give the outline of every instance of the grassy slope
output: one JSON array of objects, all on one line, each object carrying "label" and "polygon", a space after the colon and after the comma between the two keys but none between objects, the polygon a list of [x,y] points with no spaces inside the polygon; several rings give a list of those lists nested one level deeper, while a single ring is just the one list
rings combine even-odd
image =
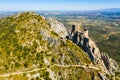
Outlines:
[{"label": "grassy slope", "polygon": [[[73,67],[67,68],[65,69],[64,68],[57,66],[55,68],[54,64],[65,65],[83,65],[85,66],[90,64],[91,62],[86,54],[87,53],[84,53],[82,49],[79,48],[69,40],[66,41],[60,40],[58,35],[57,35],[51,30],[49,25],[46,20],[44,20],[41,16],[37,15],[36,15],[32,12],[28,12],[30,13],[22,13],[18,16],[19,15],[13,15],[15,16],[8,17],[0,21],[0,76],[3,80],[7,78],[10,79],[19,79],[23,80],[28,79],[27,75],[30,74],[31,76],[37,73],[40,73],[39,77],[36,77],[36,79],[40,79],[45,78],[43,79],[48,80],[52,79],[50,75],[52,75],[52,73],[47,69],[49,69],[55,72],[55,78],[67,80],[74,79],[85,79],[89,80],[93,77],[90,75],[93,75],[97,78],[95,79],[99,79],[98,74],[97,76],[97,71],[91,69],[85,70],[84,69],[84,68],[77,67],[79,68],[71,68]],[[51,42],[48,40],[46,40],[43,38],[47,36],[45,34],[41,34],[40,30],[43,30],[45,33],[49,34],[49,38],[50,38],[53,40],[57,40],[57,43]],[[6,73],[11,74],[15,72],[22,72],[22,74],[16,74],[9,76],[5,78],[3,75]],[[66,74],[62,75],[61,73],[62,73],[65,71]],[[38,71],[34,71],[34,69],[39,69]],[[69,73],[73,74],[72,77]],[[85,77],[86,73],[88,77]],[[60,75],[62,78],[59,77]],[[33,73],[32,71],[33,69]]]}]

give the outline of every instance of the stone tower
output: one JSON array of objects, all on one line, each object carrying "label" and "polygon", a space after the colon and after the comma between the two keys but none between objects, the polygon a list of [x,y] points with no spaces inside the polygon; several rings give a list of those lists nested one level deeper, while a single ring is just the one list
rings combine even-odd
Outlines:
[{"label": "stone tower", "polygon": [[82,31],[81,30],[82,24],[80,23],[81,24],[76,24],[72,25],[72,29],[71,33],[74,33]]},{"label": "stone tower", "polygon": [[76,31],[76,25],[72,25],[72,29],[71,33],[75,33]]},{"label": "stone tower", "polygon": [[79,44],[80,40],[80,38],[79,38],[82,28],[82,24],[80,23],[81,24],[75,23],[76,24],[72,25],[71,36],[71,38],[74,43]]},{"label": "stone tower", "polygon": [[84,37],[88,38],[88,30],[85,28],[84,27],[83,33]]}]

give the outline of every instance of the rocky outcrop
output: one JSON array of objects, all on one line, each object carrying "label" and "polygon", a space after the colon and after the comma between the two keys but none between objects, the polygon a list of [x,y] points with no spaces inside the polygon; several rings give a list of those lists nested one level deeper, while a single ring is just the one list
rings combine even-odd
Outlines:
[{"label": "rocky outcrop", "polygon": [[118,65],[115,60],[111,59],[107,54],[103,53],[102,52],[101,57],[106,67],[109,71],[111,74],[116,75],[113,73],[119,69]]},{"label": "rocky outcrop", "polygon": [[[85,52],[87,52],[91,60],[94,62],[96,58],[95,59],[93,54],[96,54],[97,53],[98,56],[97,57],[101,56],[99,55],[98,54],[100,54],[99,50],[96,46],[94,42],[88,37],[88,30],[87,29],[79,30],[82,28],[77,28],[82,26],[77,26],[73,25],[72,27],[71,36],[69,37],[74,43],[78,45],[78,46],[83,48]],[[96,57],[96,56],[95,55],[95,57]]]},{"label": "rocky outcrop", "polygon": [[62,25],[64,24],[52,18],[48,18],[47,20],[50,25],[51,29],[59,35],[60,37],[65,38],[66,38],[66,37],[68,34],[64,25]]},{"label": "rocky outcrop", "polygon": [[109,56],[105,54],[101,54],[99,49],[95,43],[96,42],[92,40],[88,35],[88,30],[85,28],[82,29],[81,27],[83,26],[73,25],[72,24],[72,29],[70,34],[69,35],[68,39],[70,39],[76,44],[84,50],[89,56],[89,57],[94,64],[98,66],[100,66],[98,67],[102,69],[100,70],[102,70],[106,73],[108,73],[113,74],[114,72],[115,71],[119,69],[118,65],[117,64],[113,59],[109,58]]}]

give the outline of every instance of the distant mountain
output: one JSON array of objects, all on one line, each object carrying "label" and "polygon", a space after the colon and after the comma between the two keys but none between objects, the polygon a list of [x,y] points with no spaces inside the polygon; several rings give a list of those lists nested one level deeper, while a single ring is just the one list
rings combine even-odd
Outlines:
[{"label": "distant mountain", "polygon": [[120,12],[120,8],[110,8],[106,9],[97,10],[95,11],[106,12]]}]

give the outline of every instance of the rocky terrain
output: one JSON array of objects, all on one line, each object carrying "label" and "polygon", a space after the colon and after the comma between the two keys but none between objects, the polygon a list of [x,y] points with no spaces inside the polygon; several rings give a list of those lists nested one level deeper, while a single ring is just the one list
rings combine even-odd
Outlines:
[{"label": "rocky terrain", "polygon": [[112,59],[107,55],[103,53],[100,53],[100,51],[95,42],[96,41],[94,41],[90,38],[88,34],[89,34],[87,29],[81,25],[77,24],[73,25],[72,24],[72,29],[70,35],[69,33],[68,39],[72,40],[75,44],[76,44],[86,52],[93,63],[101,68],[101,70],[105,71],[107,73],[111,73],[109,74],[116,75],[113,73],[119,69],[119,67],[115,60]]},{"label": "rocky terrain", "polygon": [[[114,60],[110,59],[107,55],[103,54],[101,54],[99,50],[93,41],[87,36],[83,34],[83,38],[89,39],[89,43],[83,42],[84,44],[84,48],[81,44],[77,44],[79,43],[79,40],[76,44],[76,37],[72,38],[76,34],[78,36],[76,33],[76,29],[70,39],[66,39],[66,36],[68,36],[66,29],[63,24],[53,19],[47,19],[33,12],[22,12],[24,13],[19,13],[15,15],[0,20],[0,79],[3,80],[110,80],[108,79],[119,80],[120,76],[117,65]],[[95,53],[90,53],[92,55],[92,59],[89,54],[90,49],[86,46],[90,46],[95,48],[95,51],[91,51]],[[82,36],[81,34],[80,37]],[[117,70],[118,72],[115,71]]]}]

